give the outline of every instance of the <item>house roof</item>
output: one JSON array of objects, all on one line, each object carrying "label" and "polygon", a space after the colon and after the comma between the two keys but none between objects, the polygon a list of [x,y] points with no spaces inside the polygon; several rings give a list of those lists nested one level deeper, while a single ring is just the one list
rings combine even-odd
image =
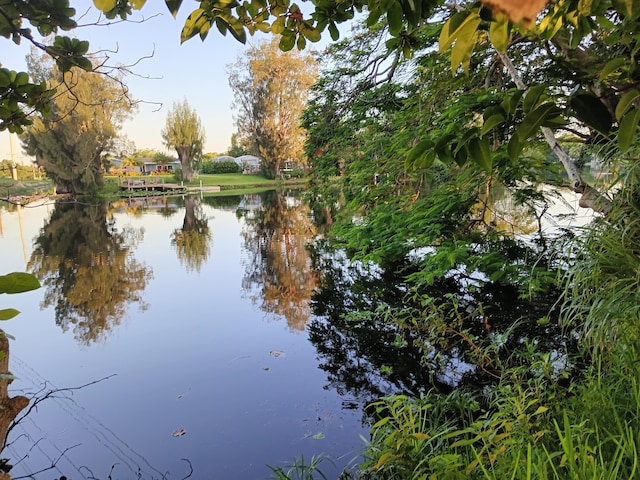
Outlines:
[{"label": "house roof", "polygon": [[236,158],[236,161],[242,164],[257,165],[261,164],[260,163],[260,158],[256,156],[252,155],[243,155]]},{"label": "house roof", "polygon": [[212,162],[219,162],[234,161],[235,163],[236,159],[234,157],[226,155],[221,155],[211,159]]}]

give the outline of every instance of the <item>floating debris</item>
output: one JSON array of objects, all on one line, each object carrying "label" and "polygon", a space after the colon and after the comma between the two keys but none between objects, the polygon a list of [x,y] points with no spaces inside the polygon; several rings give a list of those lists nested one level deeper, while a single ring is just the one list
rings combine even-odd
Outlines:
[{"label": "floating debris", "polygon": [[274,357],[286,357],[285,353],[281,351],[273,350],[269,352],[269,356],[270,355]]},{"label": "floating debris", "polygon": [[182,429],[175,431],[172,434],[172,436],[177,437],[182,436],[186,434],[186,430],[182,428]]}]

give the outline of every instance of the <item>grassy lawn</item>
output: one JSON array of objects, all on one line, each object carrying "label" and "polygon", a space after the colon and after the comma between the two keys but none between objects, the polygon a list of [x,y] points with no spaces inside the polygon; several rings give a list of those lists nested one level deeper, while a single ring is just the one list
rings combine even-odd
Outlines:
[{"label": "grassy lawn", "polygon": [[200,174],[195,180],[185,185],[192,186],[200,186],[201,181],[203,186],[227,186],[248,187],[258,185],[270,185],[277,186],[282,182],[275,180],[267,179],[257,175],[231,174]]},{"label": "grassy lawn", "polygon": [[[298,186],[306,184],[307,179],[301,178],[286,180],[272,180],[256,175],[230,174],[218,174],[214,175],[202,174],[192,182],[184,184],[189,187],[199,188],[202,181],[202,187],[221,186],[222,195],[230,193],[236,194],[256,192],[287,185],[294,185]],[[34,196],[54,193],[53,183],[48,179],[36,180],[20,180],[16,182],[7,177],[0,177],[0,198],[23,196]],[[119,196],[119,178],[115,176],[105,176],[105,185],[102,192],[106,197]],[[168,183],[175,183],[172,176],[142,176],[138,177],[128,176],[121,178],[132,179],[147,179],[151,178]]]},{"label": "grassy lawn", "polygon": [[[262,188],[267,187],[276,187],[281,185],[300,184],[306,184],[306,179],[275,180],[269,179],[256,175],[239,174],[200,174],[191,182],[186,182],[185,186],[191,187],[222,186],[226,190]],[[129,180],[144,179],[153,179],[165,183],[175,183],[173,176],[131,176],[121,177]],[[105,176],[105,183],[113,185],[118,185],[118,177],[112,176]]]}]

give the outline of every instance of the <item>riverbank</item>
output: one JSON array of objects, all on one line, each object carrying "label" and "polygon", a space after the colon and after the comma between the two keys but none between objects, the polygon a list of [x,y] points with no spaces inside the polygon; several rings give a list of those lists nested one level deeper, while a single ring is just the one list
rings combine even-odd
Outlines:
[{"label": "riverbank", "polygon": [[[204,193],[208,195],[219,195],[253,193],[268,189],[287,187],[301,188],[307,184],[307,178],[294,178],[282,180],[273,180],[255,175],[229,174],[203,174],[193,181],[184,184],[188,193]],[[0,200],[9,203],[27,203],[44,198],[57,197],[53,183],[47,179],[41,179],[37,180],[29,179],[15,181],[5,177],[0,177]],[[118,177],[106,177],[102,195],[106,197],[114,197],[131,196],[131,192],[120,191],[119,185],[122,179]],[[148,195],[153,192],[138,192],[137,195]],[[167,182],[173,181],[172,177],[166,177]],[[156,195],[165,193],[155,191]],[[127,179],[135,179],[135,177],[127,177]]]}]

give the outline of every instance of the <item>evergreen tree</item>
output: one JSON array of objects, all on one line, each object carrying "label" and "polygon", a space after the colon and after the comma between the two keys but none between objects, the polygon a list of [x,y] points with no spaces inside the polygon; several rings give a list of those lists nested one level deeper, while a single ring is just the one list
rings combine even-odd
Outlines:
[{"label": "evergreen tree", "polygon": [[269,178],[280,177],[282,169],[288,161],[293,165],[302,166],[306,163],[304,157],[304,132],[300,126],[300,116],[306,103],[308,92],[316,77],[316,64],[311,56],[298,53],[284,52],[280,50],[276,41],[272,40],[251,48],[247,52],[230,70],[229,81],[234,93],[235,100],[237,133],[234,139],[249,152],[261,157],[263,174]]}]

